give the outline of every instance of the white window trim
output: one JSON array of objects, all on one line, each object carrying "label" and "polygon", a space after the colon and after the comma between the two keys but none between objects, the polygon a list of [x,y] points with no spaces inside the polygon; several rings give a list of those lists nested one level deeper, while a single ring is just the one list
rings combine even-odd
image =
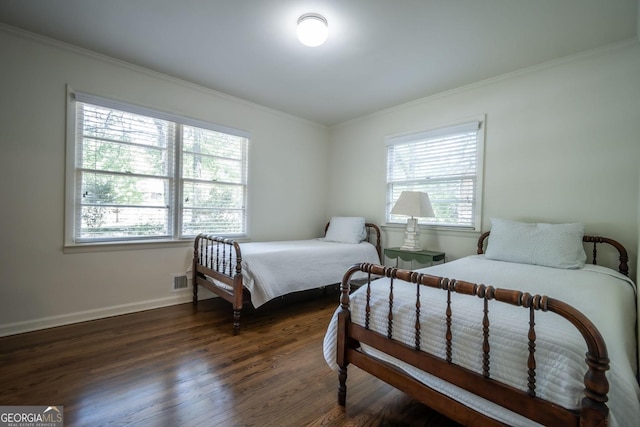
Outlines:
[{"label": "white window trim", "polygon": [[[241,137],[250,140],[250,133],[245,131],[178,115],[111,99],[104,97],[76,91],[67,84],[66,91],[66,134],[65,177],[64,251],[68,253],[107,250],[143,249],[160,247],[166,247],[167,245],[180,246],[193,240],[189,237],[179,238],[182,219],[177,213],[176,216],[172,238],[144,239],[133,238],[126,240],[119,240],[111,241],[107,240],[92,242],[76,242],[75,237],[75,220],[76,200],[75,196],[76,180],[75,164],[76,160],[76,101],[90,103],[128,112],[157,118],[178,123],[182,125],[192,126]],[[242,239],[247,238],[248,224],[245,224],[245,234],[235,234],[231,237]],[[178,213],[182,210],[181,200],[179,196],[175,208]],[[177,193],[181,191],[181,186],[177,186]],[[246,214],[247,204],[245,199],[245,216]],[[175,180],[181,179],[178,175]],[[246,175],[243,181],[247,182]],[[248,173],[245,168],[244,174]]]},{"label": "white window trim", "polygon": [[[425,131],[417,131],[393,135],[386,137],[385,142],[386,147],[393,144],[402,143],[425,137],[434,137],[443,134],[449,133],[453,130],[463,130],[469,127],[478,126],[476,160],[477,169],[476,180],[476,188],[474,212],[474,223],[472,227],[464,226],[446,225],[434,223],[419,223],[419,228],[433,230],[438,230],[468,233],[477,233],[481,231],[482,225],[482,213],[484,181],[484,152],[486,120],[486,115],[483,114],[458,121],[454,123],[441,125]],[[384,227],[395,228],[406,227],[406,224],[388,221],[388,183],[385,177],[385,209],[384,214],[385,222]],[[385,174],[388,173],[388,150],[385,151]]]}]

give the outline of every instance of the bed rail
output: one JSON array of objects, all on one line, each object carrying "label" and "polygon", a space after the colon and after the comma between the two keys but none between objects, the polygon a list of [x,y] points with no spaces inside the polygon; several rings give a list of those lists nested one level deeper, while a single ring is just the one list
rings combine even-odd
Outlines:
[{"label": "bed rail", "polygon": [[[345,406],[346,392],[347,364],[352,363],[369,372],[426,404],[448,416],[458,415],[459,411],[465,413],[474,412],[473,419],[480,417],[483,425],[495,425],[495,421],[464,406],[418,382],[392,366],[363,353],[359,344],[366,344],[515,412],[544,425],[590,426],[605,425],[608,417],[607,396],[609,386],[605,373],[609,368],[607,348],[603,338],[593,323],[579,311],[564,302],[549,297],[440,277],[378,265],[364,263],[352,266],[345,274],[341,286],[340,308],[338,320],[337,362],[339,366],[338,402]],[[536,367],[535,352],[536,344],[535,315],[537,311],[556,313],[571,322],[583,337],[587,345],[584,397],[579,411],[571,411],[536,397]],[[446,332],[446,358],[442,359],[420,350],[420,322],[415,321],[415,345],[409,346],[393,339],[393,294],[394,278],[416,285],[415,319],[420,319],[420,288],[425,286],[442,290],[446,295],[447,300],[445,316]],[[493,301],[529,309],[528,354],[527,373],[529,389],[525,392],[494,380],[491,376],[491,363],[489,337],[491,330],[489,308]],[[451,297],[452,293],[478,297],[484,300],[482,359],[481,374],[452,363],[451,357],[452,339],[452,312]],[[384,276],[390,278],[388,319],[386,336],[369,329],[368,320],[371,277]],[[369,274],[366,292],[365,325],[360,325],[350,322],[350,277],[359,270]],[[457,404],[459,409],[451,409]],[[403,283],[397,286],[407,286]]]},{"label": "bed rail", "polygon": [[[618,268],[619,272],[627,276],[629,275],[629,270],[628,263],[629,259],[628,254],[624,246],[620,243],[613,239],[597,236],[592,236],[587,235],[583,236],[583,243],[593,243],[592,253],[591,251],[592,259],[592,264],[597,264],[597,244],[601,244],[604,243],[613,246],[618,252],[618,259],[619,263]],[[483,254],[485,250],[486,240],[490,235],[489,231],[482,234],[478,240],[477,247],[477,254]]]}]

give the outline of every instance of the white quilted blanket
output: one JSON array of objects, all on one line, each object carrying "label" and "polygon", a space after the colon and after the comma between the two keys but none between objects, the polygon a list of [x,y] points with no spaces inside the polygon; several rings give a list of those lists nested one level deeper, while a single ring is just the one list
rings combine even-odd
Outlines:
[{"label": "white quilted blanket", "polygon": [[367,242],[362,242],[358,244],[331,242],[318,239],[308,240],[241,243],[243,284],[250,291],[252,303],[256,308],[274,298],[294,292],[312,289],[340,282],[346,270],[353,264],[365,262],[376,263],[380,262],[375,246]]},{"label": "white quilted blanket", "polygon": [[[549,296],[570,304],[588,316],[605,338],[611,362],[607,377],[610,383],[609,402],[611,426],[636,426],[640,417],[640,390],[636,381],[635,286],[629,279],[610,269],[588,265],[577,271],[489,260],[481,256],[472,256],[460,260],[420,270],[429,274]],[[536,376],[538,396],[567,408],[577,408],[582,397],[586,345],[578,332],[569,322],[555,314],[536,311]],[[528,310],[493,301],[489,306],[490,313],[491,377],[526,391],[527,387],[527,349]],[[479,372],[482,365],[482,299],[454,294],[452,298],[453,316],[453,362]],[[369,348],[364,350],[397,365],[418,379],[469,406],[510,425],[522,426],[533,425],[531,421],[408,365]],[[445,326],[443,321],[446,304],[446,291],[421,287],[421,349],[445,358]],[[394,286],[394,339],[414,345],[415,303],[415,285],[396,280]],[[384,278],[372,282],[372,312],[370,328],[386,335],[388,309],[389,279]],[[337,317],[337,310],[329,325],[324,341],[324,358],[333,369],[338,369],[335,361]],[[364,324],[365,285],[351,295],[351,317],[355,323]]]}]

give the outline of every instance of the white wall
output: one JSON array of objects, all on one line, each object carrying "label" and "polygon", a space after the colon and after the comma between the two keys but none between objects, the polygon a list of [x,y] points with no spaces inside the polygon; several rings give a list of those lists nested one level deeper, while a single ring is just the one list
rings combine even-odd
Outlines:
[{"label": "white wall", "polygon": [[[188,294],[170,294],[170,275],[187,270],[192,252],[188,244],[150,249],[102,252],[68,253],[63,252],[64,197],[65,85],[84,91],[245,130],[251,132],[249,179],[249,229],[253,240],[309,238],[320,233],[325,220],[332,215],[362,215],[381,225],[384,219],[385,187],[385,136],[432,128],[487,114],[483,228],[488,229],[490,216],[550,221],[583,221],[589,231],[619,239],[630,251],[632,267],[637,265],[639,208],[640,110],[640,43],[628,44],[491,80],[387,110],[328,129],[294,117],[154,73],[19,33],[0,25],[0,89],[0,169],[1,187],[0,232],[0,335],[190,300]],[[446,251],[450,260],[474,252],[476,234],[424,233],[423,244]],[[382,237],[386,246],[402,242],[402,229],[387,227]]]},{"label": "white wall", "polygon": [[[384,140],[385,136],[435,128],[486,113],[483,222],[483,230],[489,230],[491,216],[536,221],[560,222],[579,221],[586,223],[586,231],[615,238],[630,250],[631,266],[635,267],[638,248],[638,180],[640,149],[640,42],[634,41],[544,65],[393,108],[339,125],[332,128],[330,210],[362,214],[379,223],[384,222],[386,152]],[[423,232],[422,246],[446,251],[450,260],[474,253],[477,233]],[[384,246],[399,245],[402,241],[402,229],[385,227]]]},{"label": "white wall", "polygon": [[328,128],[174,79],[28,35],[0,25],[0,112],[0,175],[1,179],[0,240],[0,335],[190,300],[189,293],[174,294],[170,292],[171,275],[185,272],[189,266],[192,250],[189,243],[159,248],[103,252],[67,253],[63,251],[65,141],[65,88],[68,83],[74,89],[245,130],[251,132],[248,207],[250,236],[254,240],[309,238],[320,234],[328,217],[325,202],[327,193],[329,133]]}]

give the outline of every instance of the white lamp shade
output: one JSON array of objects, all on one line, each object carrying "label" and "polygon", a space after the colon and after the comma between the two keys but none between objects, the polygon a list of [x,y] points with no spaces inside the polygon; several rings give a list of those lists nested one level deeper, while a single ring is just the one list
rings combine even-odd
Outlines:
[{"label": "white lamp shade", "polygon": [[411,217],[435,217],[435,214],[432,208],[428,194],[423,192],[411,191],[403,191],[393,207],[390,214],[399,215],[403,215]]},{"label": "white lamp shade", "polygon": [[298,39],[305,45],[311,47],[315,47],[324,43],[328,36],[328,28],[326,19],[320,15],[309,13],[301,16],[298,21],[297,32]]}]

